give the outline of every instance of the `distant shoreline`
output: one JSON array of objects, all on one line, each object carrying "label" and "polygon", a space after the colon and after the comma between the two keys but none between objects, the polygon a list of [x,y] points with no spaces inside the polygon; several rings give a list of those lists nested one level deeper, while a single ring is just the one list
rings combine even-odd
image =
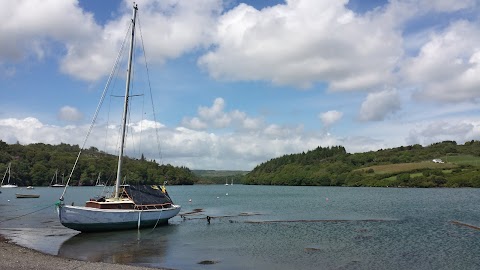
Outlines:
[{"label": "distant shoreline", "polygon": [[0,235],[0,269],[7,270],[63,270],[67,269],[88,270],[94,270],[98,269],[107,270],[140,270],[167,269],[165,268],[155,268],[116,264],[112,264],[100,262],[96,262],[82,261],[46,254],[36,250],[18,245],[10,241],[1,234]]}]

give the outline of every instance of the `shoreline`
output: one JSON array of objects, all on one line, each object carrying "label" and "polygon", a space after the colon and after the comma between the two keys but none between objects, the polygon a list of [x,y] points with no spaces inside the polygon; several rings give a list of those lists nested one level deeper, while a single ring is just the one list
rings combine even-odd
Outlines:
[{"label": "shoreline", "polygon": [[86,270],[95,270],[99,269],[112,270],[146,270],[159,269],[168,270],[165,268],[158,268],[107,263],[101,262],[97,262],[83,261],[61,257],[40,252],[40,251],[18,245],[10,241],[2,235],[0,233],[0,269],[5,270],[63,270],[67,269]]}]

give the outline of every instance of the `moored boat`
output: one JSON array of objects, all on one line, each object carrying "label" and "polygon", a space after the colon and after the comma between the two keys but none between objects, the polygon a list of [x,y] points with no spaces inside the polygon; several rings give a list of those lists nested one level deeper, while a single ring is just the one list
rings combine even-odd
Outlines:
[{"label": "moored boat", "polygon": [[[6,171],[5,172],[4,177],[3,175],[2,181],[0,185],[1,188],[15,188],[19,187],[15,184],[10,184],[11,172],[11,163],[9,163]],[[3,184],[6,176],[8,175],[7,182],[5,185]]]},{"label": "moored boat", "polygon": [[100,183],[100,179],[101,173],[99,173],[97,178],[95,186],[98,187],[105,187],[105,184],[101,182]]},{"label": "moored boat", "polygon": [[55,173],[52,178],[50,185],[52,187],[65,187],[64,181],[64,177],[62,175],[62,180],[60,184],[58,181],[58,170],[56,170]]},{"label": "moored boat", "polygon": [[[165,187],[166,181],[163,186],[153,185],[121,185],[122,173],[122,168],[125,142],[129,100],[130,81],[132,66],[132,60],[134,41],[136,16],[137,12],[137,5],[135,4],[133,8],[133,13],[131,23],[131,36],[125,92],[124,108],[122,116],[121,141],[119,150],[115,188],[113,196],[109,197],[102,197],[86,201],[85,206],[80,206],[68,205],[64,203],[64,196],[74,169],[75,165],[67,181],[67,186],[64,190],[57,205],[58,215],[61,223],[66,227],[83,232],[90,232],[135,229],[150,227],[155,227],[160,224],[168,223],[168,220],[179,213],[181,206],[174,204],[167,192]],[[81,154],[81,150],[77,157],[77,161]],[[95,116],[91,124],[93,125],[95,121]]]},{"label": "moored boat", "polygon": [[38,194],[22,194],[16,193],[15,196],[16,194],[16,198],[38,198],[41,196]]}]

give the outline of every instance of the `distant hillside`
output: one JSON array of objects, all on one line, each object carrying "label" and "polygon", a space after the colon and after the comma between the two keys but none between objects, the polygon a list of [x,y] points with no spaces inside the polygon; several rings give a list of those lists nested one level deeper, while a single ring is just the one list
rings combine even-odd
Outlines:
[{"label": "distant hillside", "polygon": [[[70,145],[66,144],[52,145],[40,143],[26,145],[14,144],[10,145],[0,140],[0,173],[4,173],[9,163],[12,162],[11,169],[12,174],[11,182],[21,186],[33,185],[36,186],[44,186],[49,185],[56,170],[59,172],[59,179],[64,173],[66,177],[70,172],[80,149],[78,145]],[[171,165],[160,165],[153,161],[146,161],[143,156],[139,159],[134,159],[125,157],[123,166],[125,173],[124,174],[128,183],[149,184],[162,184],[166,179],[170,185],[190,185],[199,180],[187,167],[175,167]],[[116,176],[117,157],[98,150],[94,147],[83,150],[81,158],[73,175],[70,185],[93,185],[95,182],[99,173],[101,173],[101,182],[112,184]]]},{"label": "distant hillside", "polygon": [[191,170],[198,178],[198,184],[223,184],[227,183],[231,184],[233,180],[233,182],[237,184],[243,183],[243,178],[249,171],[231,170]]},{"label": "distant hillside", "polygon": [[[480,141],[471,141],[459,146],[455,141],[445,141],[425,147],[417,145],[352,154],[347,153],[343,146],[328,147],[324,148],[320,147],[305,153],[285,155],[261,164],[245,176],[244,184],[283,185],[311,185],[334,186],[378,186],[411,187],[480,187]],[[432,159],[440,159],[444,163],[434,163]]]}]

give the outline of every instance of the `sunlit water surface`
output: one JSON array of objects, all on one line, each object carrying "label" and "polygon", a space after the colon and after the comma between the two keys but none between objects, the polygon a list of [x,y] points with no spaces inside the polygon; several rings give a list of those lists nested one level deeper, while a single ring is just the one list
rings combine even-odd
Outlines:
[{"label": "sunlit water surface", "polygon": [[[383,188],[306,187],[223,185],[171,186],[168,190],[175,203],[182,205],[181,215],[171,219],[169,225],[150,230],[80,234],[59,224],[54,205],[64,189],[47,187],[28,190],[24,188],[10,189],[0,189],[0,232],[18,244],[59,256],[84,260],[181,269],[431,269],[480,269],[480,189],[407,189]],[[102,193],[102,187],[69,187],[65,197],[68,204],[82,205],[89,198]],[[36,199],[15,199],[15,193],[34,193],[42,195]],[[206,216],[212,217],[209,225]]]}]

